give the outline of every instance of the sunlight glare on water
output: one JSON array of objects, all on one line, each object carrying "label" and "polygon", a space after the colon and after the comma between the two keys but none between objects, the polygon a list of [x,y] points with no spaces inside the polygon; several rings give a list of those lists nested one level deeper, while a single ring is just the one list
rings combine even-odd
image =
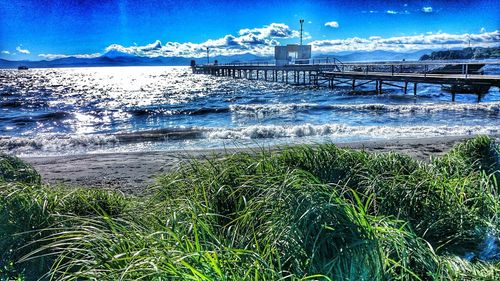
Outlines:
[{"label": "sunlight glare on water", "polygon": [[193,74],[189,67],[96,67],[88,68],[32,69],[26,71],[0,70],[0,150],[20,154],[56,154],[116,151],[189,149],[230,146],[236,144],[259,145],[362,140],[407,137],[422,137],[487,133],[494,134],[499,132],[500,95],[498,89],[493,87],[480,104],[473,95],[458,95],[456,104],[450,102],[450,95],[435,85],[419,85],[418,97],[403,94],[400,89],[387,86],[383,95],[370,93],[374,85],[367,84],[362,88],[363,92],[351,93],[349,88],[338,88],[334,90],[299,87],[277,83]]}]

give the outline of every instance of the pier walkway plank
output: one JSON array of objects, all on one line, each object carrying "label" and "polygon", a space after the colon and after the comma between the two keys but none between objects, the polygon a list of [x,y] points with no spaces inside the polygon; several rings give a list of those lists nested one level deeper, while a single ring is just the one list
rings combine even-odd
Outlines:
[{"label": "pier walkway plank", "polygon": [[[305,63],[282,65],[276,65],[272,63],[261,63],[257,62],[245,63],[192,65],[193,72],[213,75],[254,80],[262,80],[274,82],[280,82],[295,85],[302,85],[325,86],[332,88],[341,85],[350,85],[354,91],[358,87],[371,83],[375,83],[377,95],[383,92],[382,85],[388,85],[401,88],[406,95],[409,83],[413,84],[414,95],[417,95],[417,83],[438,84],[449,88],[454,102],[456,93],[469,93],[478,95],[478,101],[492,87],[500,87],[500,75],[492,74],[485,74],[481,69],[486,65],[500,66],[500,61],[459,61],[394,62],[360,63],[342,63],[336,60],[330,63],[322,63],[316,59],[309,63]],[[403,85],[393,84],[402,82]]]}]

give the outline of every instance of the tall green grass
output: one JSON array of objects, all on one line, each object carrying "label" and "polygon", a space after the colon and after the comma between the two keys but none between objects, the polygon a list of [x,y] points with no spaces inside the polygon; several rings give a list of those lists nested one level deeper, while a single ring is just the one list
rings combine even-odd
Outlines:
[{"label": "tall green grass", "polygon": [[[467,253],[478,253],[487,234],[495,233],[498,241],[500,200],[498,191],[499,147],[491,138],[478,137],[454,147],[449,153],[426,164],[400,154],[373,154],[326,145],[289,147],[280,152],[241,153],[207,161],[193,161],[168,174],[159,177],[149,196],[138,198],[111,191],[92,189],[73,189],[41,185],[38,181],[0,182],[0,243],[2,278],[24,275],[26,279],[85,280],[376,280],[496,280],[500,272],[500,261],[496,259],[485,261],[475,258],[469,261],[463,258]],[[15,165],[10,164],[4,174],[17,173]]]},{"label": "tall green grass", "polygon": [[40,184],[41,180],[40,176],[35,170],[32,166],[24,162],[18,158],[0,153],[0,182],[20,182],[28,184]]}]

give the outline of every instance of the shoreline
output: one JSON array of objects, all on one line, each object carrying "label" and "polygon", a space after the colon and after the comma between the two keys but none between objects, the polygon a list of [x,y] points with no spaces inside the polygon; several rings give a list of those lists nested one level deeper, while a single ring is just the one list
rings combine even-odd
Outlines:
[{"label": "shoreline", "polygon": [[[181,163],[194,159],[203,159],[222,156],[240,152],[248,152],[265,150],[276,151],[287,146],[274,146],[272,147],[258,147],[190,150],[107,153],[59,156],[21,157],[26,162],[31,164],[41,175],[44,183],[55,185],[60,184],[73,187],[107,188],[121,191],[122,193],[140,195],[153,183],[156,176],[174,169]],[[406,154],[420,161],[429,161],[430,157],[442,155],[451,149],[455,143],[475,136],[445,136],[443,137],[436,137],[409,139],[381,140],[340,143],[333,143],[340,147],[356,149],[362,149],[368,152],[380,153],[395,152]],[[498,138],[499,134],[490,137]]]}]

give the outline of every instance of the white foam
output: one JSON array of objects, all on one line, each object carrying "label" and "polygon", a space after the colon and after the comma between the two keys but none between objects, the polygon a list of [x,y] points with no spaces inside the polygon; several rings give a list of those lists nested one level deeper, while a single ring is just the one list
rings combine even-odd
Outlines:
[{"label": "white foam", "polygon": [[114,144],[118,142],[117,138],[111,135],[75,135],[41,134],[30,138],[26,137],[0,137],[0,151],[11,151],[20,154],[33,151],[33,150],[48,151],[61,152],[59,151],[77,150],[91,147],[106,146],[104,145]]},{"label": "white foam", "polygon": [[298,104],[234,104],[229,106],[230,111],[234,114],[246,116],[263,117],[274,114],[282,114],[291,113],[305,109],[317,107],[317,104],[303,103]]},{"label": "white foam", "polygon": [[398,105],[376,104],[340,104],[324,105],[309,103],[287,104],[256,104],[230,105],[230,111],[235,114],[262,117],[272,114],[287,113],[291,113],[302,110],[313,109],[331,110],[354,111],[379,111],[400,113],[404,114],[411,113],[435,113],[452,111],[457,112],[480,111],[495,115],[500,115],[500,102],[492,102],[488,103],[440,103],[404,104]]},{"label": "white foam", "polygon": [[[212,147],[216,143],[238,140],[263,140],[270,144],[285,143],[310,143],[326,141],[348,141],[378,139],[413,138],[418,138],[440,136],[455,136],[484,134],[488,135],[500,133],[500,124],[496,126],[426,126],[422,125],[414,126],[351,126],[343,124],[300,124],[298,125],[258,125],[236,128],[216,128],[198,127],[187,129],[198,132],[195,138],[187,138],[176,140],[168,140],[168,138],[158,138],[158,140],[144,140],[131,146],[126,142],[120,142],[118,135],[65,135],[41,134],[34,137],[0,137],[0,151],[19,155],[48,154],[67,154],[90,153],[94,151],[113,151],[118,148],[126,151],[130,147],[152,144],[152,147],[164,147],[168,150],[183,149],[187,143],[195,141],[197,149]],[[143,146],[147,150],[148,146]]]},{"label": "white foam", "polygon": [[376,104],[360,104],[332,105],[331,109],[352,110],[367,110],[382,111],[406,113],[416,112],[433,113],[449,111],[480,111],[498,114],[500,113],[500,102],[493,102],[489,103],[478,103],[474,104],[468,103],[446,103],[406,104],[398,105]]},{"label": "white foam", "polygon": [[496,134],[500,132],[500,126],[348,126],[341,124],[327,124],[321,125],[305,124],[299,125],[256,125],[243,128],[229,129],[213,129],[205,132],[206,137],[210,139],[251,139],[274,138],[292,138],[312,136],[348,137],[379,138],[406,137],[426,137],[437,136],[460,135],[491,134]]}]

